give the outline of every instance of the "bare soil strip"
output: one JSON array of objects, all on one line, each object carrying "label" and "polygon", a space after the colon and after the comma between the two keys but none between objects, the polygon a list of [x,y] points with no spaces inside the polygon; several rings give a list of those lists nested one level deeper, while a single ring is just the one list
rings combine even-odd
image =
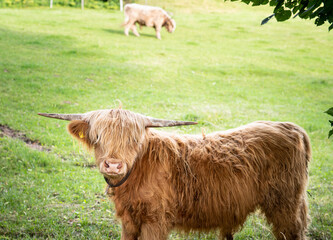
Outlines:
[{"label": "bare soil strip", "polygon": [[[49,147],[42,146],[39,140],[33,140],[27,137],[23,132],[10,128],[9,126],[0,124],[0,137],[6,136],[13,139],[18,139],[25,142],[28,147],[32,149],[40,151],[51,152],[51,148]],[[76,166],[87,168],[96,168],[96,167],[95,163],[89,162],[85,162],[81,164],[77,163],[73,164]],[[57,156],[61,158],[62,160],[66,161],[68,157],[65,157],[57,154]],[[80,154],[76,156],[78,156],[83,159],[87,158],[83,155],[80,155]]]},{"label": "bare soil strip", "polygon": [[34,150],[50,152],[51,150],[51,149],[41,145],[41,143],[37,140],[33,140],[29,138],[23,133],[17,130],[11,129],[9,126],[0,124],[0,136],[6,136],[15,139],[19,139],[23,141],[27,144],[27,146]]}]

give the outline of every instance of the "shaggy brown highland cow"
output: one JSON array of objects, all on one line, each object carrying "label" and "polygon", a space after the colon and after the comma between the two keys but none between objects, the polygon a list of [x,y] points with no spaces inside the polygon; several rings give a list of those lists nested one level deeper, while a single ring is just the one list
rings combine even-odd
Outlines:
[{"label": "shaggy brown highland cow", "polygon": [[122,109],[94,111],[84,114],[39,114],[48,117],[71,120],[68,129],[71,134],[94,150],[97,165],[110,186],[109,193],[115,204],[116,212],[122,223],[122,240],[143,239],[167,239],[169,233],[172,229],[205,231],[220,229],[220,239],[233,239],[233,234],[240,229],[249,214],[259,208],[272,226],[275,237],[282,240],[306,239],[306,231],[309,220],[307,207],[306,192],[308,177],[308,166],[311,156],[309,138],[303,129],[292,123],[259,121],[238,128],[206,135],[182,135],[154,130],[150,128],[195,124],[191,122],[161,120],[148,117]]}]

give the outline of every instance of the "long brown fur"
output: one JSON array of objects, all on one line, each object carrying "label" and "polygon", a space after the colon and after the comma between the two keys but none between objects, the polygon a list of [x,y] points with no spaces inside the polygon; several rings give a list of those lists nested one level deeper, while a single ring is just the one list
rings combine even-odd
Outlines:
[{"label": "long brown fur", "polygon": [[173,228],[187,232],[192,230],[205,231],[220,229],[220,239],[232,239],[233,234],[242,227],[248,215],[259,208],[272,226],[276,239],[306,239],[306,233],[309,220],[306,193],[308,177],[308,165],[311,155],[309,138],[303,129],[293,123],[260,121],[226,131],[207,134],[204,138],[200,135],[181,135],[145,128],[145,116],[124,110],[117,110],[102,110],[89,113],[84,121],[74,121],[69,126],[69,132],[78,138],[78,129],[82,122],[90,125],[84,132],[89,139],[87,143],[95,148],[96,162],[99,166],[107,157],[115,157],[122,160],[132,172],[126,182],[119,187],[110,189],[109,194],[115,204],[116,212],[122,223],[122,239],[167,239],[169,233]]}]

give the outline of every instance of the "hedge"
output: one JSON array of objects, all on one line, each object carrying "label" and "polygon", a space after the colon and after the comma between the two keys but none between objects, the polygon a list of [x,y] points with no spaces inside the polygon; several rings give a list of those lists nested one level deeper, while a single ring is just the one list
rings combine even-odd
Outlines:
[{"label": "hedge", "polygon": [[[0,0],[0,8],[23,8],[27,7],[46,6],[50,6],[50,0]],[[112,9],[119,9],[119,0],[107,0],[103,1],[97,0],[85,0],[85,5],[84,3],[85,8],[92,8],[97,9],[101,8]],[[53,5],[54,7],[58,6],[81,7],[81,0],[53,0]]]}]

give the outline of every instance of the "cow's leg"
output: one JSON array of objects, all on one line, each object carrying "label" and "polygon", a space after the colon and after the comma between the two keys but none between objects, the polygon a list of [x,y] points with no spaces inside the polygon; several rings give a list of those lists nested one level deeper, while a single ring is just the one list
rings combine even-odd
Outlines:
[{"label": "cow's leg", "polygon": [[130,20],[124,25],[125,29],[124,32],[127,37],[129,35],[129,31],[135,23],[136,22],[134,22]]},{"label": "cow's leg", "polygon": [[158,223],[143,224],[141,227],[141,234],[139,239],[142,240],[149,240],[154,239],[163,240],[167,240],[170,229],[167,225],[160,222]]},{"label": "cow's leg", "polygon": [[307,239],[306,235],[308,227],[308,225],[311,221],[311,219],[309,215],[308,216],[308,211],[307,198],[305,194],[302,199],[299,208],[299,216],[302,224],[301,229],[301,239]]},{"label": "cow's leg", "polygon": [[127,232],[123,230],[121,234],[121,240],[136,240],[138,239],[135,235],[128,233]]},{"label": "cow's leg", "polygon": [[127,212],[125,212],[125,213],[121,218],[122,223],[122,227],[121,240],[137,240],[139,235],[139,231],[138,227],[134,224],[131,218]]},{"label": "cow's leg", "polygon": [[284,184],[283,177],[281,177],[281,182],[277,182],[275,186],[271,186],[265,197],[260,204],[260,206],[266,217],[269,223],[273,225],[273,232],[277,240],[293,239],[291,240],[302,240],[306,239],[307,226],[309,221],[307,204],[306,201],[305,181],[304,179],[298,182],[290,182],[293,184]]},{"label": "cow's leg", "polygon": [[226,230],[226,229],[222,227],[220,230],[220,238],[218,239],[225,240],[233,240],[233,235],[231,230]]},{"label": "cow's leg", "polygon": [[124,32],[127,37],[129,34],[129,32],[130,26],[125,25],[125,29]]},{"label": "cow's leg", "polygon": [[223,240],[233,240],[233,235],[230,233],[224,233],[219,236],[221,236],[220,239]]},{"label": "cow's leg", "polygon": [[160,30],[161,32],[161,26],[155,26],[156,33],[156,37],[159,39],[161,39]]},{"label": "cow's leg", "polygon": [[226,235],[226,239],[229,240],[233,240],[233,235],[230,233]]},{"label": "cow's leg", "polygon": [[140,36],[138,32],[135,24],[134,23],[131,27],[131,29],[134,35],[138,37]]},{"label": "cow's leg", "polygon": [[294,200],[299,204],[291,204],[287,206],[280,206],[275,208],[273,207],[267,208],[263,208],[263,210],[268,221],[268,222],[273,224],[273,232],[277,240],[283,240],[288,239],[299,240],[303,240],[307,239],[306,237],[307,223],[308,223],[307,206],[305,199],[300,200]]}]

